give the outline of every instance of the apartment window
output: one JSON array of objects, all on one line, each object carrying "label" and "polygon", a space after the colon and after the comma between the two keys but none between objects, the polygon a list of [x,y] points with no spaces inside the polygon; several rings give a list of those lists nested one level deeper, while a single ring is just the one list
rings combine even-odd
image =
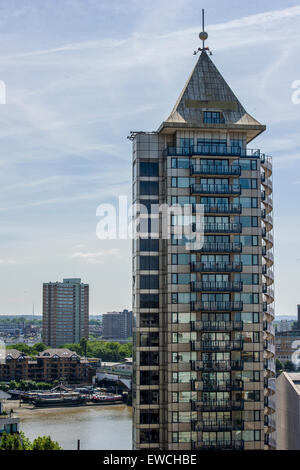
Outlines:
[{"label": "apartment window", "polygon": [[258,206],[258,200],[257,198],[245,197],[241,197],[240,200],[240,204],[241,204],[243,208],[257,208]]},{"label": "apartment window", "polygon": [[157,294],[140,294],[140,308],[159,308],[159,295]]},{"label": "apartment window", "polygon": [[242,170],[250,170],[254,171],[257,170],[257,161],[253,159],[243,159],[239,161],[239,165],[240,165]]},{"label": "apartment window", "polygon": [[239,280],[245,285],[257,285],[259,282],[259,275],[257,274],[249,274],[243,273],[235,276],[235,280]]},{"label": "apartment window", "polygon": [[140,162],[140,176],[143,177],[158,177],[159,173],[158,168],[158,163],[150,162]]},{"label": "apartment window", "polygon": [[196,314],[194,313],[172,313],[172,323],[189,323],[196,320]]},{"label": "apartment window", "polygon": [[172,177],[171,182],[172,187],[183,188],[188,188],[193,180],[188,177]]},{"label": "apartment window", "polygon": [[158,214],[159,202],[159,200],[146,199],[142,199],[139,203],[139,212],[142,214]]},{"label": "apartment window", "polygon": [[140,270],[158,270],[159,268],[159,257],[157,256],[140,256]]},{"label": "apartment window", "polygon": [[194,145],[194,139],[192,138],[180,138],[180,145],[181,149],[188,149]]},{"label": "apartment window", "polygon": [[257,189],[257,179],[253,178],[240,178],[239,180],[239,184],[240,184],[242,189]]},{"label": "apartment window", "polygon": [[188,265],[192,259],[191,259],[193,255],[191,256],[188,254],[172,254],[172,264],[175,265]]},{"label": "apartment window", "polygon": [[192,340],[196,340],[196,332],[176,332],[172,334],[172,343],[181,344],[187,344]]},{"label": "apartment window", "polygon": [[141,181],[139,182],[140,186],[140,195],[158,195],[159,193],[159,184],[158,182],[148,181]]},{"label": "apartment window", "polygon": [[196,300],[196,293],[173,293],[171,294],[172,298],[172,304],[187,304],[191,302]]},{"label": "apartment window", "polygon": [[186,159],[172,158],[172,160],[171,164],[173,169],[187,169],[190,167],[190,163],[189,159],[185,158]]},{"label": "apartment window", "polygon": [[159,251],[159,240],[157,239],[140,239],[140,251]]},{"label": "apartment window", "polygon": [[244,246],[258,246],[258,236],[245,235],[241,235],[239,236],[235,236],[235,240],[234,238],[235,243],[241,243],[243,247]]},{"label": "apartment window", "polygon": [[157,275],[141,275],[140,278],[140,289],[158,289],[159,287],[159,276]]},{"label": "apartment window", "polygon": [[244,254],[240,255],[240,258],[235,256],[235,262],[239,262],[241,261],[244,266],[247,266],[258,265],[258,255],[253,255]]},{"label": "apartment window", "polygon": [[172,284],[182,284],[187,285],[185,284],[190,284],[191,280],[193,281],[196,280],[195,275],[193,274],[172,274]]},{"label": "apartment window", "polygon": [[212,123],[216,123],[216,124],[224,122],[224,120],[222,117],[220,112],[210,111],[204,111],[203,116],[203,122],[206,123],[210,124]]}]

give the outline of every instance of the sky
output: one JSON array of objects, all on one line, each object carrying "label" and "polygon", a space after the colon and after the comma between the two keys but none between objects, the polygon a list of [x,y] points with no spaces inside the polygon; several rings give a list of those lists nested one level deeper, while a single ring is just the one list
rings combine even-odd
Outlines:
[{"label": "sky", "polygon": [[42,283],[70,277],[79,277],[90,286],[90,315],[131,307],[131,240],[99,240],[96,235],[97,207],[104,203],[115,203],[119,195],[131,195],[131,142],[126,138],[131,130],[155,131],[168,116],[195,63],[193,51],[200,46],[198,35],[201,28],[201,7],[206,9],[206,29],[209,35],[208,44],[213,52],[212,59],[248,112],[267,126],[267,131],[250,144],[274,158],[275,273],[276,315],[293,315],[300,300],[299,285],[300,261],[300,105],[292,102],[292,84],[300,78],[300,1],[281,0],[241,2],[236,0],[153,0],[51,0],[0,0],[0,79],[6,84],[6,103],[0,105],[0,314],[31,314],[34,306],[35,313],[40,315],[42,308]]}]

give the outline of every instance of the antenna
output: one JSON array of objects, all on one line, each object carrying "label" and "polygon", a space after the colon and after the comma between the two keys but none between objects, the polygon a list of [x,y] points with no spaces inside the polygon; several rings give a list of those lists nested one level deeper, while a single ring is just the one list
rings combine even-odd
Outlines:
[{"label": "antenna", "polygon": [[198,48],[195,52],[194,50],[194,55],[197,55],[198,52],[209,52],[210,55],[212,55],[212,53],[208,47],[205,47],[205,42],[208,38],[208,35],[206,31],[205,33],[205,12],[203,8],[202,11],[202,31],[200,32],[199,37],[202,42],[202,48]]}]

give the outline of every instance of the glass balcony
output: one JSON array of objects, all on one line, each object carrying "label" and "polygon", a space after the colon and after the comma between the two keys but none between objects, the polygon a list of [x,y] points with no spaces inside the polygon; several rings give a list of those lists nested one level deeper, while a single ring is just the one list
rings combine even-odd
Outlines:
[{"label": "glass balcony", "polygon": [[222,144],[201,144],[196,146],[184,147],[167,147],[164,151],[164,155],[173,156],[187,156],[200,155],[222,156],[245,157],[260,158],[260,149],[242,149],[241,147],[229,146]]},{"label": "glass balcony", "polygon": [[198,227],[196,223],[192,223],[192,230],[193,232],[197,232],[201,231],[207,233],[241,233],[242,231],[242,225],[238,223],[210,223],[200,224]]},{"label": "glass balcony", "polygon": [[191,322],[192,324],[192,330],[195,331],[242,331],[243,329],[243,322],[241,321],[226,321],[228,322],[222,321],[200,321],[196,322]]},{"label": "glass balcony", "polygon": [[213,340],[211,341],[192,341],[192,350],[197,351],[225,351],[242,350],[243,348],[243,341],[241,340]]},{"label": "glass balcony", "polygon": [[275,345],[269,341],[265,340],[264,343],[264,349],[272,354],[275,354]]},{"label": "glass balcony", "polygon": [[206,301],[196,302],[192,301],[191,304],[191,308],[193,312],[202,311],[239,311],[243,310],[243,302],[239,301],[236,302],[232,301]]},{"label": "glass balcony", "polygon": [[197,431],[223,431],[242,430],[243,428],[243,423],[244,422],[240,421],[220,420],[212,421],[205,420],[205,421],[196,422],[194,429]]},{"label": "glass balcony", "polygon": [[266,321],[263,322],[263,327],[264,331],[265,331],[270,334],[274,336],[275,335],[275,331],[274,327],[270,322]]},{"label": "glass balcony", "polygon": [[195,449],[206,450],[243,450],[244,448],[244,441],[240,440],[222,440],[224,441],[219,440],[217,441],[206,441],[195,443]]},{"label": "glass balcony", "polygon": [[220,165],[213,165],[191,164],[190,168],[191,174],[192,175],[207,175],[230,176],[240,176],[241,174],[241,166],[236,164],[237,165],[230,165],[226,166]]},{"label": "glass balcony", "polygon": [[194,370],[199,371],[214,371],[218,372],[227,371],[238,371],[243,370],[243,361],[224,361],[212,362],[194,361],[193,368]]},{"label": "glass balcony", "polygon": [[223,194],[234,195],[240,195],[241,193],[241,186],[237,184],[232,185],[210,184],[191,184],[190,189],[192,194],[220,194],[225,195]]},{"label": "glass balcony", "polygon": [[213,411],[239,411],[243,410],[244,406],[244,402],[242,401],[224,400],[217,400],[215,401],[203,401],[197,402],[195,403],[195,407],[196,411],[208,411],[206,412]]},{"label": "glass balcony", "polygon": [[[204,214],[241,214],[242,210],[242,208],[241,204],[203,204]],[[192,204],[192,209],[193,213],[197,213],[197,209],[196,204]]]},{"label": "glass balcony", "polygon": [[204,244],[201,250],[202,252],[211,253],[240,253],[242,250],[242,244],[240,243],[204,243]]},{"label": "glass balcony", "polygon": [[274,373],[276,372],[275,362],[274,359],[268,359],[264,361],[264,367],[265,369],[270,371]]},{"label": "glass balcony", "polygon": [[243,288],[243,283],[241,282],[235,281],[237,282],[192,282],[191,285],[191,290],[194,292],[220,292],[218,291],[225,292],[241,292]]},{"label": "glass balcony", "polygon": [[238,263],[216,262],[193,262],[195,263],[191,263],[191,268],[193,272],[222,272],[226,273],[231,272],[242,272],[243,267],[241,262],[236,262]]}]

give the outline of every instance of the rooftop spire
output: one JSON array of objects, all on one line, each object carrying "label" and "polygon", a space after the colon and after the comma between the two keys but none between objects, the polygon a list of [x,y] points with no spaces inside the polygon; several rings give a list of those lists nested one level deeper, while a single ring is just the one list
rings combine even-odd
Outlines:
[{"label": "rooftop spire", "polygon": [[212,54],[212,53],[208,47],[205,47],[205,40],[207,40],[208,36],[207,32],[205,32],[205,12],[203,8],[202,11],[202,32],[199,33],[199,37],[202,42],[202,48],[198,48],[198,50],[196,51],[194,51],[194,55],[197,55],[198,52],[204,52],[208,51],[211,56]]}]

